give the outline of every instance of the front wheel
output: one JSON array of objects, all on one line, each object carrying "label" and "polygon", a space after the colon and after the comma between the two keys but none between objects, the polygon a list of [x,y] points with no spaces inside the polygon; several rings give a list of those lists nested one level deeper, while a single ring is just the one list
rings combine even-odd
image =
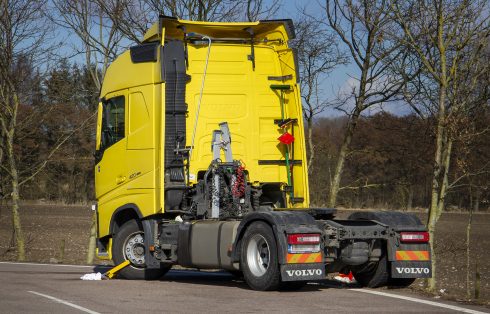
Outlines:
[{"label": "front wheel", "polygon": [[241,253],[241,267],[245,281],[252,289],[261,291],[272,290],[277,290],[281,283],[281,279],[278,261],[277,244],[272,230],[270,226],[263,222],[255,222],[247,229],[242,240]]},{"label": "front wheel", "polygon": [[130,220],[121,227],[116,234],[113,239],[112,255],[115,265],[118,265],[126,260],[130,260],[130,265],[122,269],[119,273],[121,277],[132,280],[154,280],[163,276],[170,268],[169,266],[163,266],[158,269],[146,269],[145,258],[144,234],[136,220]]}]

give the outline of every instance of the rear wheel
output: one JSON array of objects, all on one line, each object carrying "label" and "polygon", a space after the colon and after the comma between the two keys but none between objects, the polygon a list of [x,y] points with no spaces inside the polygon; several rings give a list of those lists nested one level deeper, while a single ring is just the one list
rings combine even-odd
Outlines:
[{"label": "rear wheel", "polygon": [[130,220],[122,226],[114,237],[113,241],[112,254],[113,260],[116,265],[118,265],[126,260],[130,260],[130,265],[122,269],[119,273],[121,277],[132,280],[140,280],[144,279],[149,280],[154,280],[163,276],[172,266],[163,266],[158,269],[146,269],[145,258],[144,234],[136,220]]},{"label": "rear wheel", "polygon": [[386,254],[384,254],[377,263],[371,263],[362,268],[355,270],[353,268],[353,274],[357,282],[361,285],[365,287],[375,288],[376,287],[386,286],[389,280],[388,265]]},{"label": "rear wheel", "polygon": [[386,254],[383,255],[377,263],[373,263],[359,270],[353,272],[355,279],[363,286],[373,288],[384,286],[397,287],[402,288],[410,286],[417,278],[392,278],[389,271],[388,262]]},{"label": "rear wheel", "polygon": [[277,244],[272,230],[270,226],[263,222],[255,222],[247,229],[242,240],[241,255],[241,267],[245,281],[252,289],[261,291],[278,289],[281,283],[277,252]]},{"label": "rear wheel", "polygon": [[[357,272],[353,271],[356,279],[361,285],[369,287],[378,287],[387,285],[395,287],[409,287],[415,280],[415,278],[391,278],[390,269],[386,255],[386,253],[384,253],[379,262],[371,265]],[[392,212],[357,212],[352,214],[347,218],[350,220],[375,220],[388,225],[419,226],[423,225],[417,216],[411,214]]]}]

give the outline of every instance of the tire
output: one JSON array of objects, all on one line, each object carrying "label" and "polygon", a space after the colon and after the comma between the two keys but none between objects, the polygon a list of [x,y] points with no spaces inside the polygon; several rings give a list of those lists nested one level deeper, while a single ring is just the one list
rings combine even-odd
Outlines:
[{"label": "tire", "polygon": [[278,261],[277,244],[272,229],[268,224],[259,221],[251,224],[245,233],[242,242],[240,263],[245,281],[252,289],[261,291],[276,290],[281,286],[281,279]]},{"label": "tire", "polygon": [[118,275],[119,277],[131,280],[156,280],[163,276],[172,266],[162,266],[158,269],[146,269],[144,258],[145,249],[144,246],[144,234],[136,220],[130,220],[121,227],[113,238],[112,257],[115,265],[118,265],[126,260],[129,260],[131,264],[121,270]]},{"label": "tire", "polygon": [[[415,280],[415,278],[392,278],[391,275],[386,254],[383,255],[376,266],[369,266],[369,271],[362,270],[356,274],[354,273],[355,278],[361,285],[374,288],[387,285],[393,287],[409,287]],[[350,220],[375,220],[388,225],[394,225],[417,226],[423,225],[418,217],[412,214],[393,212],[357,212],[352,214],[347,218]]]},{"label": "tire", "polygon": [[372,263],[363,268],[356,270],[352,269],[354,277],[359,284],[364,287],[374,288],[384,286],[388,284],[390,277],[388,269],[388,263],[387,259],[386,254],[384,254],[377,263]]}]

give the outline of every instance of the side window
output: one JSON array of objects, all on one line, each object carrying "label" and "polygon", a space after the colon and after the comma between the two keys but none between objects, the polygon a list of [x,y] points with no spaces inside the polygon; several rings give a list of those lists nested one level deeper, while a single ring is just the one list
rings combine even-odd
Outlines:
[{"label": "side window", "polygon": [[119,96],[107,100],[103,104],[102,127],[102,141],[101,145],[102,149],[106,149],[119,141],[125,137],[125,101],[124,96]]}]

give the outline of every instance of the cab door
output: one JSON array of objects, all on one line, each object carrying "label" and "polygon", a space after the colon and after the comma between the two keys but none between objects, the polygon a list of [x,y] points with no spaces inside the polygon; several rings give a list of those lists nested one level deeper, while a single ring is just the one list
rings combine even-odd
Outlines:
[{"label": "cab door", "polygon": [[95,177],[96,189],[96,197],[100,202],[102,197],[112,191],[117,192],[111,199],[117,197],[122,191],[121,189],[128,180],[127,175],[127,165],[126,161],[127,157],[127,139],[128,129],[127,124],[128,117],[127,102],[127,90],[108,94],[104,99],[99,106],[99,118],[97,134],[98,133],[96,156]]}]

